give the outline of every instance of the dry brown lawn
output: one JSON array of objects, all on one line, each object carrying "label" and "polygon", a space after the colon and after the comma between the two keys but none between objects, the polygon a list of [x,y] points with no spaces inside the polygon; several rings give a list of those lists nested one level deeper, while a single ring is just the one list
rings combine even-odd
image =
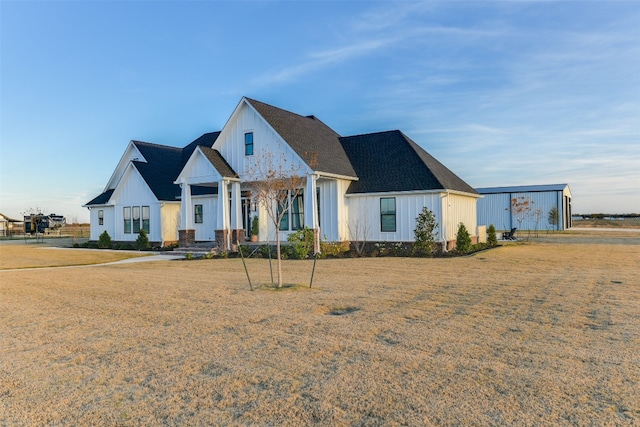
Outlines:
[{"label": "dry brown lawn", "polygon": [[[640,416],[640,236],[632,236],[623,244],[575,244],[562,242],[515,244],[463,258],[435,259],[390,258],[319,260],[313,289],[298,287],[277,291],[264,288],[250,293],[240,260],[167,261],[64,269],[0,271],[0,425],[267,425],[290,426],[313,425],[349,426],[400,425],[638,425]],[[307,261],[286,261],[285,281],[307,284],[312,265]],[[268,282],[268,265],[265,260],[250,260],[249,267],[255,281]]]},{"label": "dry brown lawn", "polygon": [[11,244],[0,244],[0,270],[31,268],[40,268],[56,266],[70,266],[98,264],[118,261],[134,257],[150,255],[147,253],[138,253],[127,251],[112,251],[96,250],[74,249],[62,249],[45,245],[21,245],[13,243]]}]

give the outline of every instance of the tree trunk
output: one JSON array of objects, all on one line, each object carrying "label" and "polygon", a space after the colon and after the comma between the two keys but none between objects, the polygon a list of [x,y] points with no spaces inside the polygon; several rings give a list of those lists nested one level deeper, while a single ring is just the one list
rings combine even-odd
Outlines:
[{"label": "tree trunk", "polygon": [[281,251],[280,232],[279,227],[276,227],[276,235],[277,257],[277,265],[278,283],[277,287],[281,289],[283,284],[282,281],[282,272],[281,255]]}]

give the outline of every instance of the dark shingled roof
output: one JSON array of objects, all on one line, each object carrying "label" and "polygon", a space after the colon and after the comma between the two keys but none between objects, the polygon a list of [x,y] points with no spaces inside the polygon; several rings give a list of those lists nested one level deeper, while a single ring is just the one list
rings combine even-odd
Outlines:
[{"label": "dark shingled roof", "polygon": [[211,148],[221,132],[217,131],[218,132],[213,132],[207,133],[198,138],[182,149],[182,168],[184,166],[192,154],[198,146],[207,147]]},{"label": "dark shingled roof", "polygon": [[475,190],[434,158],[417,144],[401,132],[397,130],[339,138],[360,180],[350,184],[348,193],[364,193],[430,190],[453,190],[476,194]]},{"label": "dark shingled roof", "polygon": [[101,205],[107,203],[109,200],[114,191],[114,189],[109,189],[96,197],[86,204],[86,206],[93,205]]},{"label": "dark shingled roof", "polygon": [[201,147],[201,150],[206,157],[219,173],[224,177],[229,177],[238,178],[237,174],[217,150],[206,147]]},{"label": "dark shingled roof", "polygon": [[[303,116],[251,99],[245,98],[297,154],[315,171],[336,174],[355,178],[356,174],[339,140],[340,135],[314,116]],[[309,165],[312,158],[318,163],[314,165]]]},{"label": "dark shingled roof", "polygon": [[[183,148],[174,147],[139,141],[132,141],[147,162],[137,161],[132,162],[158,200],[175,201],[180,195],[181,191],[179,186],[174,181],[197,146],[208,148],[212,146],[220,132],[211,132],[201,136]],[[86,205],[104,204],[108,202],[114,190],[109,189],[91,201]]]}]

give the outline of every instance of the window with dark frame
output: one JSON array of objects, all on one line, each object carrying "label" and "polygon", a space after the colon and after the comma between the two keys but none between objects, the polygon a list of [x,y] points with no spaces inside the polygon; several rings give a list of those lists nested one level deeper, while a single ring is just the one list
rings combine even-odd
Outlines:
[{"label": "window with dark frame", "polygon": [[198,224],[202,224],[203,222],[203,205],[201,204],[196,204],[194,207],[194,222]]},{"label": "window with dark frame", "polygon": [[253,155],[254,153],[253,136],[253,132],[248,132],[244,134],[245,150],[245,154],[246,156]]},{"label": "window with dark frame", "polygon": [[140,208],[139,206],[136,206],[132,207],[132,232],[137,235],[140,231],[140,224],[141,226],[140,218],[141,220],[140,213]]},{"label": "window with dark frame", "polygon": [[395,197],[390,198],[380,198],[380,216],[381,232],[396,232],[396,201]]},{"label": "window with dark frame", "polygon": [[292,199],[291,214],[291,230],[300,230],[304,228],[304,203],[302,191]]}]

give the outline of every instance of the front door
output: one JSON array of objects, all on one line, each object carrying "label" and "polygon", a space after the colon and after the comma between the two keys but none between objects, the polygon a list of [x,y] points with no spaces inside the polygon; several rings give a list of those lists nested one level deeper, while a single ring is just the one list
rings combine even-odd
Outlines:
[{"label": "front door", "polygon": [[243,196],[242,199],[242,216],[243,228],[245,231],[245,235],[248,239],[251,235],[251,208],[250,210],[251,202],[251,198]]}]

